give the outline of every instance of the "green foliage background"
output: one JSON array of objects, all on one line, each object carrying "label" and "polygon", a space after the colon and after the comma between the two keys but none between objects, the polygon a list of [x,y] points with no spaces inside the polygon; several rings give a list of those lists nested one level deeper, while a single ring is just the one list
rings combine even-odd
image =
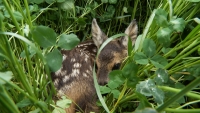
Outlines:
[{"label": "green foliage background", "polygon": [[[93,18],[96,18],[102,30],[113,39],[117,37],[122,36],[125,29],[132,20],[136,18],[139,28],[139,35],[134,48],[128,47],[129,55],[121,66],[121,70],[115,70],[110,73],[110,80],[108,84],[100,87],[96,85],[97,92],[100,99],[97,103],[101,108],[101,113],[110,112],[133,112],[140,113],[159,112],[164,111],[169,112],[199,112],[199,108],[200,96],[199,91],[200,55],[200,22],[199,18],[200,14],[200,0],[0,0],[0,108],[0,112],[4,113],[11,112],[28,112],[32,113],[45,112],[64,112],[63,108],[68,107],[71,101],[64,97],[61,101],[54,103],[51,96],[56,92],[52,83],[50,75],[51,71],[57,71],[61,65],[62,56],[59,50],[61,48],[69,50],[76,46],[80,42],[91,38],[91,23]],[[101,94],[108,94],[102,97]]]}]

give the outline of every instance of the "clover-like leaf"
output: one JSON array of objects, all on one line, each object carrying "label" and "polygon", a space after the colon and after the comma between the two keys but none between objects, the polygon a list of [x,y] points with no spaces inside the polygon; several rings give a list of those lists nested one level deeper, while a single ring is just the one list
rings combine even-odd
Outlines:
[{"label": "clover-like leaf", "polygon": [[143,43],[143,50],[144,52],[147,56],[148,57],[150,58],[151,57],[155,54],[156,50],[156,45],[152,39],[146,38]]},{"label": "clover-like leaf", "polygon": [[157,75],[154,80],[155,80],[156,84],[159,85],[163,85],[163,84],[168,82],[168,78],[169,78],[167,71],[163,69],[159,68],[156,72],[156,76]]},{"label": "clover-like leaf", "polygon": [[123,76],[129,79],[130,79],[137,75],[138,70],[138,66],[134,63],[133,64],[132,62],[124,66],[124,69],[123,67],[122,72]]},{"label": "clover-like leaf", "polygon": [[61,52],[56,49],[55,48],[52,52],[48,53],[45,57],[48,65],[52,72],[55,72],[61,68],[62,62],[62,54],[60,53]]},{"label": "clover-like leaf", "polygon": [[56,41],[56,34],[53,29],[50,28],[46,26],[38,26],[31,31],[31,32],[34,39],[41,47],[45,48],[50,47],[55,45]]},{"label": "clover-like leaf", "polygon": [[150,59],[150,61],[156,68],[163,68],[168,64],[167,60],[163,57],[159,55],[156,55],[154,56]]},{"label": "clover-like leaf", "polygon": [[80,40],[79,39],[75,34],[71,34],[67,35],[66,34],[62,34],[60,37],[59,41],[58,42],[58,46],[66,50],[70,50],[75,47],[75,46],[79,44]]},{"label": "clover-like leaf", "polygon": [[[6,82],[9,82],[12,79],[13,76],[13,73],[11,71],[6,71],[6,72],[0,72],[0,85],[5,84]],[[5,81],[7,81],[5,82]]]},{"label": "clover-like leaf", "polygon": [[179,18],[175,19],[173,18],[170,22],[171,26],[172,24],[173,30],[175,30],[177,32],[182,32],[184,29],[186,24],[183,18]]},{"label": "clover-like leaf", "polygon": [[155,15],[155,19],[157,24],[162,27],[167,27],[169,23],[168,24],[167,17],[167,12],[165,10],[161,9],[157,9]]},{"label": "clover-like leaf", "polygon": [[136,63],[145,65],[148,64],[148,60],[147,56],[143,53],[141,52],[137,52],[136,54],[135,52],[134,59],[136,62]]},{"label": "clover-like leaf", "polygon": [[62,99],[57,101],[56,104],[58,106],[64,109],[69,107],[72,102],[72,101],[68,99],[64,96],[62,96]]},{"label": "clover-like leaf", "polygon": [[106,86],[100,86],[101,95],[102,94],[110,93],[111,92],[111,88],[110,88]]},{"label": "clover-like leaf", "polygon": [[168,28],[163,28],[158,30],[157,35],[158,41],[162,44],[163,44],[164,47],[168,47],[170,44],[170,38],[172,31],[172,29],[171,29],[167,27]]}]

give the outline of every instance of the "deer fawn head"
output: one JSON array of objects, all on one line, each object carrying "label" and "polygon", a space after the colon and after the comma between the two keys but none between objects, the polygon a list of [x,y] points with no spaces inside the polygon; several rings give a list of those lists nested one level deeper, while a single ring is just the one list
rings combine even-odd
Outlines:
[{"label": "deer fawn head", "polygon": [[[125,31],[125,34],[129,35],[127,36],[121,37],[108,43],[102,50],[98,56],[96,60],[96,62],[98,69],[97,74],[98,82],[100,85],[104,85],[107,84],[108,80],[109,80],[108,75],[112,70],[119,69],[120,65],[123,60],[127,55],[128,36],[131,38],[133,46],[137,37],[138,29],[137,23],[134,19],[129,25]],[[108,37],[102,31],[98,25],[95,18],[94,20],[93,18],[92,25],[92,34],[93,40],[98,49],[99,49],[102,44]]]}]

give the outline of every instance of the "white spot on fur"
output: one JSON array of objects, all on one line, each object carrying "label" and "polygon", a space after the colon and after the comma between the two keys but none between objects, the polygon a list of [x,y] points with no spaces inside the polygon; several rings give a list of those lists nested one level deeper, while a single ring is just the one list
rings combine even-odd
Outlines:
[{"label": "white spot on fur", "polygon": [[95,48],[92,49],[93,52],[97,52]]},{"label": "white spot on fur", "polygon": [[66,60],[67,57],[64,53],[63,57],[63,61]]},{"label": "white spot on fur", "polygon": [[56,70],[55,75],[59,76],[63,76],[67,74],[67,70],[62,70],[63,67],[62,67],[57,71]]},{"label": "white spot on fur", "polygon": [[76,77],[80,74],[80,70],[78,69],[73,69],[71,75],[72,77]]},{"label": "white spot on fur", "polygon": [[90,74],[90,71],[88,70],[86,70],[86,73]]},{"label": "white spot on fur", "polygon": [[75,62],[76,61],[74,57],[73,59],[72,57],[71,62]]},{"label": "white spot on fur", "polygon": [[92,70],[92,66],[90,64],[89,69],[90,70]]},{"label": "white spot on fur", "polygon": [[65,76],[63,80],[63,82],[67,82],[69,80],[69,76]]},{"label": "white spot on fur", "polygon": [[76,63],[72,66],[75,68],[80,68],[82,65],[83,64],[77,63]]},{"label": "white spot on fur", "polygon": [[84,61],[87,62],[88,60],[88,56],[85,56],[85,57]]},{"label": "white spot on fur", "polygon": [[84,78],[85,77],[88,77],[86,73],[83,73]]},{"label": "white spot on fur", "polygon": [[57,86],[59,82],[59,79],[55,79],[54,81],[54,85]]},{"label": "white spot on fur", "polygon": [[63,88],[60,90],[58,90],[57,96],[60,97],[66,94],[63,93]]}]

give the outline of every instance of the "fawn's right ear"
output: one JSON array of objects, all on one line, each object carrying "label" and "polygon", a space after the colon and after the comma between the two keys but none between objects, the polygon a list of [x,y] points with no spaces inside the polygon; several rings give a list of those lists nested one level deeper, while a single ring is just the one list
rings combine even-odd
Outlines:
[{"label": "fawn's right ear", "polygon": [[104,34],[98,25],[95,18],[94,18],[92,22],[92,37],[95,44],[99,49],[101,45],[107,38],[107,35],[106,37],[105,32]]}]

